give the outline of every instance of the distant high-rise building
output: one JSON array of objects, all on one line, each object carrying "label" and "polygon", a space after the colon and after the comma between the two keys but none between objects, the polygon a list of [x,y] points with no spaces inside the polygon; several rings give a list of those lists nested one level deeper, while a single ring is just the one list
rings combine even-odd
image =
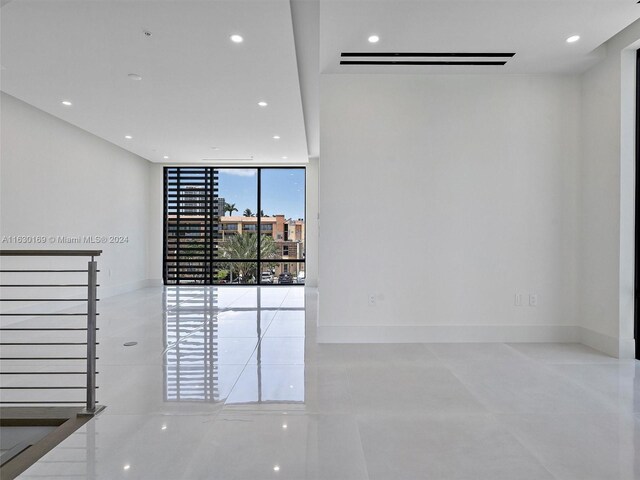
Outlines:
[{"label": "distant high-rise building", "polygon": [[218,207],[217,208],[217,210],[213,212],[215,213],[214,214],[222,218],[225,214],[225,198],[216,196],[215,198],[214,196],[214,203],[215,201],[214,208]]}]

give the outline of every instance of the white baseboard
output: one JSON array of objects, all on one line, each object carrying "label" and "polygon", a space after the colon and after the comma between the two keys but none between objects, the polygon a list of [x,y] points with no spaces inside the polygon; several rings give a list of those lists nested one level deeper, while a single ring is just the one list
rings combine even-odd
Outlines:
[{"label": "white baseboard", "polygon": [[580,342],[580,332],[576,326],[532,325],[519,326],[489,325],[483,326],[473,325],[430,325],[426,326],[318,326],[318,343],[465,343],[510,342],[518,343],[525,342],[560,342],[573,343]]},{"label": "white baseboard", "polygon": [[635,358],[635,341],[633,338],[625,339],[620,339],[583,327],[577,327],[579,331],[579,342],[613,357],[623,359],[631,359]]},{"label": "white baseboard", "polygon": [[317,333],[318,343],[530,343],[581,343],[613,357],[624,359],[633,359],[635,355],[635,339],[619,339],[579,326],[535,325],[514,326],[496,325],[456,325],[452,326],[442,325],[426,325],[424,326],[318,326]]}]

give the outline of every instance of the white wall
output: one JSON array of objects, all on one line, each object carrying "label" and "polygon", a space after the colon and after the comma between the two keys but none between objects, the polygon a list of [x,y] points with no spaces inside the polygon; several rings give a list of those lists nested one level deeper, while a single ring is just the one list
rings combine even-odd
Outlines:
[{"label": "white wall", "polygon": [[[321,79],[321,141],[319,209],[321,213],[319,341],[575,341],[577,194],[580,111],[580,79],[569,76],[471,76],[323,75]],[[538,307],[514,307],[514,294],[538,294]],[[375,306],[368,305],[369,294],[375,294]]]},{"label": "white wall", "polygon": [[164,208],[163,192],[164,187],[163,164],[150,164],[149,210],[149,246],[148,251],[149,255],[148,259],[149,263],[149,277],[153,285],[163,285],[163,232],[164,226],[163,222]]},{"label": "white wall", "polygon": [[[58,119],[12,97],[2,93],[1,100],[0,201],[0,237],[41,235],[47,237],[47,243],[21,245],[4,242],[0,247],[4,249],[29,248],[103,249],[103,254],[98,260],[99,268],[100,296],[104,297],[144,286],[147,278],[149,162],[87,132]],[[48,237],[85,235],[127,236],[127,243],[65,244],[50,241]],[[3,264],[8,265],[17,259],[2,258]]]},{"label": "white wall", "polygon": [[582,144],[580,168],[580,191],[579,282],[578,317],[583,328],[581,335],[583,342],[616,356],[633,357],[634,212],[635,140],[635,49],[640,48],[640,21],[633,24],[605,44],[607,58],[582,76]]}]

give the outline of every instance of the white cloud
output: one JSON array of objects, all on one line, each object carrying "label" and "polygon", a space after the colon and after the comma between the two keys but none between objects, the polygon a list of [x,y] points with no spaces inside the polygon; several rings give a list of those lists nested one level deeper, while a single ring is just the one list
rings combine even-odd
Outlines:
[{"label": "white cloud", "polygon": [[247,177],[255,176],[257,172],[257,170],[253,169],[219,169],[218,171],[225,174],[232,175]]}]

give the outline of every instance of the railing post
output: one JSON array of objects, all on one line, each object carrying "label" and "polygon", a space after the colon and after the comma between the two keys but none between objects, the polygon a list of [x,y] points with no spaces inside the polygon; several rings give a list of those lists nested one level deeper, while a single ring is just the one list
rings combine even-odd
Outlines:
[{"label": "railing post", "polygon": [[96,387],[96,326],[97,312],[96,303],[97,297],[97,263],[93,256],[88,263],[88,273],[87,330],[87,396],[86,409],[87,413],[94,413],[96,410],[96,401],[95,397]]}]

